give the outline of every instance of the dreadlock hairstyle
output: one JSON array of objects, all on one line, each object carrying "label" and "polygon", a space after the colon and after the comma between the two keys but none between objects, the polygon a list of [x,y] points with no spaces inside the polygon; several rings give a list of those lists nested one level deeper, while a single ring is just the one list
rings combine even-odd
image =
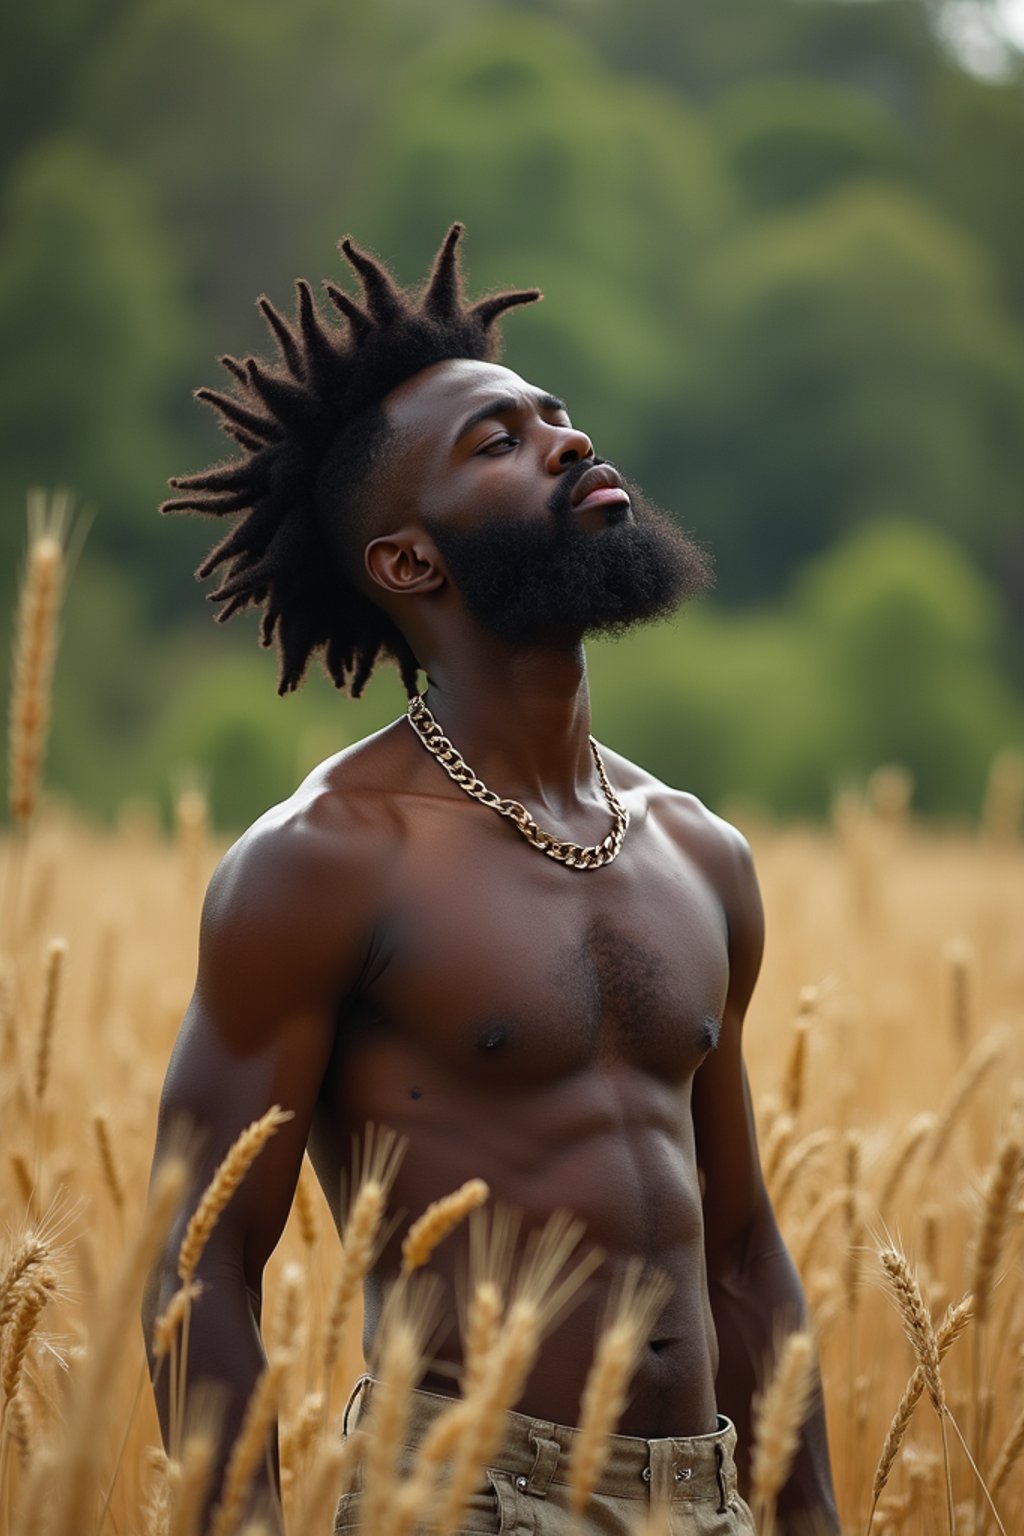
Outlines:
[{"label": "dreadlock hairstyle", "polygon": [[507,309],[540,299],[538,289],[492,294],[467,307],[463,297],[459,245],[464,226],[456,222],[449,230],[422,290],[402,290],[385,267],[346,237],[339,248],[360,277],[362,305],[330,281],[323,286],[345,324],[327,324],[317,312],[308,282],[298,280],[296,316],[290,324],[264,295],[257,302],[279,349],[280,360],[220,358],[235,382],[231,394],[200,387],[194,395],[219,413],[221,427],[240,447],[243,455],[197,474],[171,479],[169,485],[184,494],[161,505],[161,513],[243,514],[231,531],[213,547],[195,574],[201,580],[223,567],[220,585],[207,596],[222,605],[215,617],[222,622],[251,605],[263,607],[259,643],[279,649],[279,694],[298,689],[314,651],[321,650],[324,667],[336,686],[358,698],[382,654],[395,662],[409,695],[417,690],[417,660],[400,630],[349,576],[358,528],[358,492],[364,486],[388,427],[382,401],[401,382],[439,361],[456,357],[490,362],[500,350],[495,323]]}]

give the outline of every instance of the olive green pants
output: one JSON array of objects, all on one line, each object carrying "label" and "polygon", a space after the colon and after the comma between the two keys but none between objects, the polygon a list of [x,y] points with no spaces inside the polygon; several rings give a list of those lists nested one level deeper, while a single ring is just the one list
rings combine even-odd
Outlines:
[{"label": "olive green pants", "polygon": [[[731,1423],[720,1415],[718,1431],[704,1436],[647,1440],[612,1435],[604,1469],[590,1497],[581,1529],[585,1536],[634,1536],[653,1514],[661,1516],[659,1528],[669,1536],[750,1536],[755,1530],[749,1509],[737,1492],[734,1454],[736,1435]],[[569,1529],[568,1464],[578,1430],[509,1412],[503,1446],[485,1470],[485,1480],[470,1501],[462,1529],[467,1536],[566,1536]],[[451,1405],[448,1397],[416,1391],[405,1446],[398,1459],[399,1475],[407,1474],[422,1439],[437,1416]],[[339,1503],[334,1529],[336,1534],[359,1530],[360,1484],[358,1473],[352,1489]],[[368,1405],[375,1386],[370,1377],[364,1377],[356,1384],[344,1417],[347,1433]]]}]

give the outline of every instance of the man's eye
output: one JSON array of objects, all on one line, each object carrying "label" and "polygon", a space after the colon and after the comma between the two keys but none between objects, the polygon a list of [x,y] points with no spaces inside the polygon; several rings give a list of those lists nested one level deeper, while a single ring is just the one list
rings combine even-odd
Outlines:
[{"label": "man's eye", "polygon": [[518,445],[519,439],[508,433],[504,433],[497,437],[488,440],[481,451],[486,454],[503,453]]}]

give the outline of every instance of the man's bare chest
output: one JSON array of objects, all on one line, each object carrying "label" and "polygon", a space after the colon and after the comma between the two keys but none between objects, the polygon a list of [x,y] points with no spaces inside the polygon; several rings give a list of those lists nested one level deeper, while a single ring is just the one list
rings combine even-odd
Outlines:
[{"label": "man's bare chest", "polygon": [[594,1065],[622,1062],[670,1083],[687,1081],[717,1037],[728,982],[727,927],[718,897],[697,865],[651,827],[637,827],[615,863],[595,871],[566,870],[519,840],[511,827],[466,819],[445,844],[428,834],[412,845],[375,933],[374,948],[351,1020],[356,1039],[390,1037],[425,1053],[440,1067],[477,1082],[527,1086],[561,1079]]}]

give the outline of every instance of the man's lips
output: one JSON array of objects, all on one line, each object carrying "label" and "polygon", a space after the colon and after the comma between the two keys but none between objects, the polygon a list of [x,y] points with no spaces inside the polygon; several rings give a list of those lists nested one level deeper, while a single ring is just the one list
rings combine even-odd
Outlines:
[{"label": "man's lips", "polygon": [[605,504],[629,504],[629,497],[616,470],[608,464],[594,465],[580,477],[573,489],[569,504],[574,511],[586,506],[595,507]]}]

